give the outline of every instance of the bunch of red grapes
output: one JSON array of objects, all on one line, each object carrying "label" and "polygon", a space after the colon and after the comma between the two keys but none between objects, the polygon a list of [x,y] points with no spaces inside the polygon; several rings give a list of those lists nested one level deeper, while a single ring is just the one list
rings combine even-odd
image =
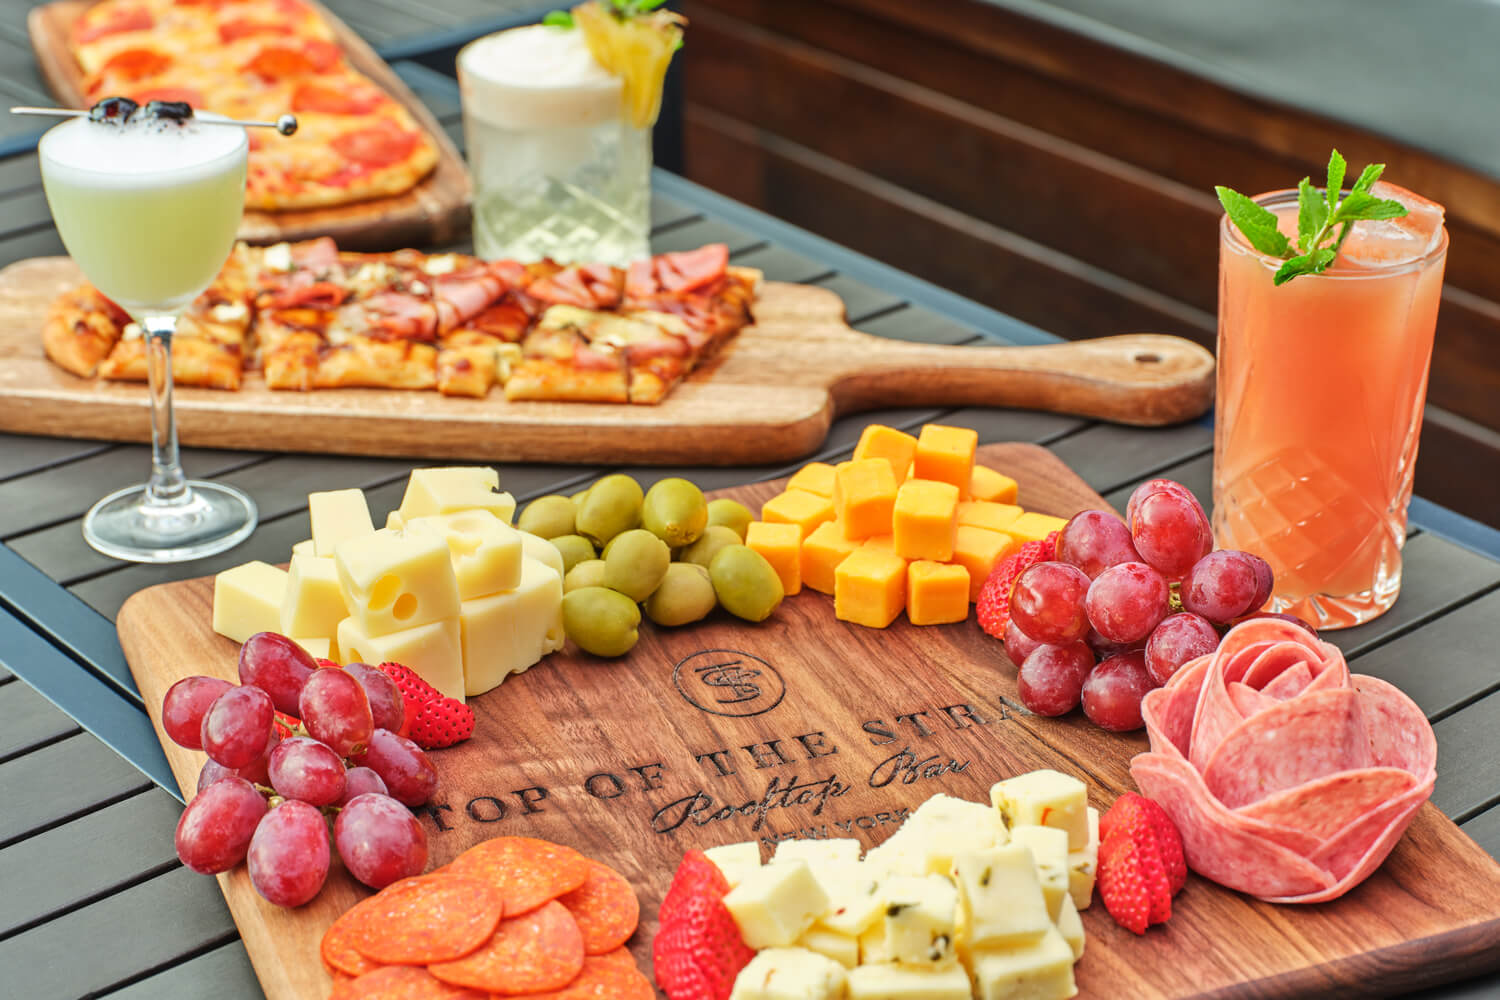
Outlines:
[{"label": "bunch of red grapes", "polygon": [[428,802],[436,788],[437,772],[423,750],[401,735],[406,706],[394,681],[378,668],[363,664],[322,667],[289,638],[268,632],[252,636],[241,648],[238,666],[240,686],[207,675],[184,678],[167,690],[162,707],[162,728],[179,745],[208,753],[194,796],[177,824],[175,840],[178,856],[187,867],[207,875],[227,871],[246,861],[251,882],[265,899],[282,906],[299,906],[318,895],[332,863],[329,834],[345,867],[355,878],[376,889],[425,869],[428,838],[409,808]]},{"label": "bunch of red grapes", "polygon": [[1018,665],[1021,703],[1038,715],[1059,716],[1082,704],[1085,716],[1104,729],[1124,732],[1142,727],[1141,702],[1146,692],[1165,683],[1184,664],[1217,648],[1221,628],[1258,612],[1273,593],[1272,568],[1259,556],[1235,550],[1214,550],[1210,523],[1201,505],[1187,488],[1171,480],[1153,479],[1136,488],[1128,502],[1125,522],[1109,511],[1090,510],[1075,515],[1057,536],[1055,560],[1034,564],[1019,575],[1009,598],[1010,620],[1003,639],[1008,657]]}]

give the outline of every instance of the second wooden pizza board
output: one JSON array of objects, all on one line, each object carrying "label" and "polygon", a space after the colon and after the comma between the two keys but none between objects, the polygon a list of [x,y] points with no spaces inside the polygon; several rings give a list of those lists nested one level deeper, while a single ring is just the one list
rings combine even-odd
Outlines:
[{"label": "second wooden pizza board", "polygon": [[[638,646],[623,659],[602,661],[568,648],[471,702],[479,719],[473,739],[432,755],[441,775],[438,794],[421,814],[435,866],[477,842],[501,835],[535,836],[571,845],[623,872],[640,894],[642,921],[630,947],[648,973],[655,912],[683,851],[760,838],[766,846],[793,836],[856,837],[867,847],[882,842],[911,810],[937,792],[986,802],[992,782],[1046,766],[1084,778],[1097,808],[1132,788],[1127,761],[1147,746],[1144,734],[1106,734],[1075,713],[1059,720],[1031,716],[1018,706],[1014,667],[972,620],[952,626],[870,629],[835,621],[830,597],[808,591],[788,599],[767,622],[753,626],[717,612],[703,623],[667,631],[644,626]],[[1500,865],[1428,803],[1380,870],[1343,899],[1319,906],[1273,906],[1191,876],[1169,922],[1139,937],[1115,925],[1097,900],[1083,914],[1088,944],[1076,971],[1082,997],[1138,998],[1384,995],[1479,973],[1500,963]],[[159,706],[166,688],[185,675],[204,672],[235,680],[237,646],[210,631],[211,578],[155,586],[130,598],[117,619],[123,648],[160,734]],[[312,1000],[326,996],[331,983],[317,956],[320,936],[338,914],[368,893],[337,869],[318,898],[300,910],[282,910],[259,899],[242,867],[219,878],[264,989],[271,1000]],[[1051,453],[1026,443],[982,447],[979,459],[1016,477],[1026,507],[1060,515],[1106,504]],[[190,797],[204,757],[162,740],[181,789]],[[781,485],[763,483],[721,492],[756,507]]]},{"label": "second wooden pizza board", "polygon": [[[469,230],[472,186],[461,154],[431,112],[364,40],[317,0],[306,0],[330,26],[350,65],[407,108],[438,149],[438,165],[412,189],[394,196],[338,206],[282,212],[246,211],[238,237],[252,243],[270,243],[332,235],[344,250],[388,250],[409,246],[443,245],[461,238]],[[58,100],[69,107],[85,107],[82,72],[68,46],[69,29],[80,13],[98,0],[61,0],[33,8],[28,15],[28,29],[41,74]]]},{"label": "second wooden pizza board", "polygon": [[[756,321],[656,405],[508,402],[498,388],[483,399],[445,397],[434,391],[344,389],[303,392],[270,391],[256,374],[237,392],[179,387],[175,401],[180,439],[185,445],[307,452],[460,458],[466,460],[738,465],[792,460],[812,453],[823,441],[835,415],[881,406],[988,405],[1050,410],[1139,425],[1168,424],[1198,417],[1211,406],[1215,364],[1210,352],[1182,338],[1143,334],[1031,347],[954,347],[893,340],[851,331],[839,296],[820,287],[770,282],[753,308]],[[79,378],[59,369],[44,357],[40,332],[49,302],[82,278],[68,258],[41,258],[15,263],[0,272],[0,431],[149,442],[151,438],[145,385]]]}]

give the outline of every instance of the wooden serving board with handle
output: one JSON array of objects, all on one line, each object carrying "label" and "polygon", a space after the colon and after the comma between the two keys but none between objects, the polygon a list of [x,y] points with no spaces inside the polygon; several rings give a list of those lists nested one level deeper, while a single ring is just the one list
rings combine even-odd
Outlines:
[{"label": "wooden serving board with handle", "polygon": [[[432,113],[360,36],[316,0],[306,0],[330,26],[349,64],[402,104],[437,146],[439,158],[435,169],[411,189],[399,195],[332,207],[279,212],[246,211],[238,237],[252,243],[272,243],[329,235],[348,250],[390,250],[408,246],[442,245],[459,239],[469,230],[472,187],[463,158]],[[58,101],[69,107],[86,107],[82,72],[68,45],[69,29],[80,13],[98,0],[59,0],[33,8],[28,15],[28,29],[41,74]]]},{"label": "wooden serving board with handle", "polygon": [[[179,438],[187,445],[291,451],[458,458],[472,460],[731,465],[794,460],[820,446],[835,415],[879,406],[984,405],[1044,409],[1145,426],[1195,419],[1212,405],[1215,366],[1210,352],[1185,339],[1143,334],[1031,347],[955,347],[905,342],[854,332],[846,324],[839,296],[818,286],[766,283],[753,311],[756,321],[656,405],[508,402],[498,388],[483,399],[445,397],[434,391],[344,389],[304,392],[270,391],[255,373],[238,392],[185,388],[175,390]],[[149,442],[150,426],[145,385],[76,378],[44,357],[40,332],[49,302],[82,277],[67,257],[21,261],[0,272],[0,431]]]},{"label": "wooden serving board with handle", "polygon": [[[568,648],[472,702],[479,724],[472,740],[432,755],[441,775],[438,794],[419,816],[429,835],[433,866],[494,835],[527,835],[563,842],[615,867],[633,883],[642,902],[642,924],[629,945],[648,973],[655,912],[683,851],[758,838],[767,844],[791,836],[856,837],[867,847],[885,840],[907,813],[936,792],[985,801],[993,781],[1044,766],[1075,774],[1089,783],[1091,804],[1102,809],[1132,786],[1127,761],[1147,746],[1144,734],[1109,735],[1074,713],[1058,720],[1032,716],[1018,706],[1014,667],[974,622],[918,628],[901,619],[885,631],[836,622],[830,597],[807,591],[787,599],[768,621],[754,626],[716,612],[700,624],[665,631],[643,624],[640,642],[624,659],[601,661]],[[1367,882],[1336,902],[1315,906],[1273,906],[1190,876],[1169,922],[1139,937],[1117,926],[1097,901],[1083,913],[1088,945],[1075,971],[1084,997],[1137,998],[1383,995],[1479,973],[1500,964],[1500,866],[1429,803],[1384,864]],[[152,587],[131,597],[117,618],[122,645],[159,732],[161,696],[174,681],[196,672],[236,678],[237,646],[210,631],[212,580],[206,578]],[[324,928],[367,892],[337,869],[318,898],[300,910],[282,910],[259,899],[242,867],[219,878],[262,984],[271,1000],[311,1000],[325,996],[331,983],[317,955]],[[1028,443],[981,447],[979,460],[1016,477],[1027,507],[1062,516],[1106,504],[1050,452]],[[204,756],[162,740],[183,793],[191,796]],[[755,507],[781,488],[775,481],[722,491]]]}]

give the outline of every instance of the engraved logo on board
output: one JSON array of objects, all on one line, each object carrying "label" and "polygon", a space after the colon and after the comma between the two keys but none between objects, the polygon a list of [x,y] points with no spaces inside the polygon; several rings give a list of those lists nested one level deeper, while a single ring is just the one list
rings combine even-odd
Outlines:
[{"label": "engraved logo on board", "polygon": [[702,711],[720,716],[746,717],[764,714],[779,705],[785,695],[785,685],[778,671],[764,659],[739,650],[715,649],[701,651],[683,659],[674,667],[673,684],[687,702]]}]

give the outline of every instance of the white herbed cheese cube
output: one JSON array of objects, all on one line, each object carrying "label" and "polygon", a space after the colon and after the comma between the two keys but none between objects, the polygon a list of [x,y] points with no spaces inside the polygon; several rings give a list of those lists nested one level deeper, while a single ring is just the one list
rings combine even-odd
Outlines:
[{"label": "white herbed cheese cube", "polygon": [[734,918],[746,943],[752,948],[759,949],[791,945],[828,907],[828,898],[805,862],[795,861],[765,865],[748,874],[743,882],[724,897],[724,903]]},{"label": "white herbed cheese cube", "polygon": [[972,948],[1033,942],[1054,925],[1030,848],[1013,843],[957,856],[954,860],[954,880],[958,890],[967,947]]},{"label": "white herbed cheese cube", "polygon": [[1067,834],[1060,829],[1038,826],[1021,826],[1012,830],[1011,845],[1027,847],[1031,850],[1050,917],[1055,922],[1061,910],[1063,899],[1068,897],[1070,885],[1068,861]]},{"label": "white herbed cheese cube", "polygon": [[374,528],[364,495],[358,488],[334,491],[315,492],[308,495],[309,510],[315,553],[320,556],[333,557],[337,545],[346,539],[372,534]]},{"label": "white herbed cheese cube", "polygon": [[333,640],[327,637],[292,637],[288,637],[311,656],[317,659],[334,659],[335,650],[333,644]]},{"label": "white herbed cheese cube", "polygon": [[1075,961],[1082,957],[1085,945],[1085,934],[1080,915],[1070,896],[1065,898],[1056,925],[1060,933],[1069,945],[1073,953]]},{"label": "white herbed cheese cube", "polygon": [[1088,811],[1089,844],[1083,849],[1070,851],[1068,857],[1069,879],[1069,892],[1076,909],[1086,909],[1091,904],[1096,876],[1099,845],[1099,811],[1089,806]]},{"label": "white herbed cheese cube", "polygon": [[521,582],[522,541],[518,532],[488,511],[472,510],[448,514],[423,516],[407,522],[408,526],[423,525],[443,536],[448,546],[461,601],[514,590]]},{"label": "white herbed cheese cube", "polygon": [[564,562],[561,553],[551,541],[529,532],[518,530],[524,556],[540,561],[554,570],[560,579],[565,575]]},{"label": "white herbed cheese cube", "polygon": [[935,968],[931,966],[915,967],[891,963],[885,964],[864,965],[849,971],[847,1000],[971,1000],[970,980],[964,969],[957,965],[945,968]]},{"label": "white herbed cheese cube", "polygon": [[760,846],[756,840],[727,845],[723,845],[705,850],[705,856],[717,866],[732,889],[740,884],[748,873],[760,867]]},{"label": "white herbed cheese cube", "polygon": [[956,960],[956,944],[957,894],[953,882],[945,876],[929,875],[923,877],[893,876],[881,884],[882,913],[874,926],[881,931],[880,951],[890,960],[916,965],[946,965]]},{"label": "white herbed cheese cube", "polygon": [[281,610],[288,579],[287,572],[262,561],[252,561],[219,573],[215,578],[212,618],[212,626],[215,632],[241,643],[257,632],[279,630]]},{"label": "white herbed cheese cube", "polygon": [[826,957],[838,963],[845,968],[853,968],[859,964],[860,952],[858,939],[854,936],[840,933],[828,928],[820,923],[816,923],[802,934],[796,942],[797,946]]},{"label": "white herbed cheese cube", "polygon": [[[565,641],[562,614],[562,584],[549,567],[533,559],[525,558],[521,562],[519,584],[510,591],[462,601],[460,614],[463,667],[465,694],[470,697],[482,694],[501,684],[511,674],[523,672],[549,653],[561,649]],[[510,527],[494,523],[510,532]]]},{"label": "white herbed cheese cube", "polygon": [[1040,940],[1031,944],[990,949],[976,949],[970,957],[975,989],[974,996],[980,1000],[1064,1000],[1077,994],[1073,973],[1074,954],[1068,943],[1056,928],[1050,928]]},{"label": "white herbed cheese cube", "polygon": [[921,856],[924,873],[946,876],[950,874],[954,854],[980,850],[1006,842],[1006,833],[991,806],[939,794],[929,797],[911,816],[897,834],[913,841],[911,853]]},{"label": "white herbed cheese cube", "polygon": [[406,520],[427,515],[450,513],[473,509],[487,509],[509,525],[513,519],[515,503],[511,494],[498,492],[498,473],[491,467],[445,467],[413,470],[399,508],[400,516]]},{"label": "white herbed cheese cube", "polygon": [[760,951],[740,972],[736,979],[729,1000],[842,1000],[845,994],[846,976],[844,967],[824,956],[800,947],[796,948],[772,948]]},{"label": "white herbed cheese cube", "polygon": [[779,842],[773,852],[772,861],[803,860],[816,869],[816,865],[828,863],[853,863],[859,861],[862,848],[858,840],[852,839],[792,839]]},{"label": "white herbed cheese cube", "polygon": [[426,527],[408,527],[398,532],[385,529],[342,541],[335,550],[335,559],[347,609],[365,635],[371,638],[393,632],[407,630],[440,620],[457,618],[460,612],[460,599],[448,547],[442,535]]},{"label": "white herbed cheese cube", "polygon": [[814,874],[829,897],[829,907],[819,919],[821,925],[842,934],[857,937],[874,923],[881,913],[882,903],[879,886],[885,874],[864,861],[851,864],[824,865],[814,870]]},{"label": "white herbed cheese cube", "polygon": [[460,623],[457,616],[379,636],[370,636],[364,633],[352,615],[339,624],[337,644],[344,661],[374,664],[390,661],[404,664],[442,694],[462,701],[465,696]]},{"label": "white herbed cheese cube", "polygon": [[1087,787],[1080,779],[1052,770],[1043,769],[1022,774],[997,783],[991,789],[991,800],[1005,826],[1012,831],[1019,826],[1047,826],[1063,830],[1068,834],[1069,850],[1086,848],[1088,840],[1087,811]]},{"label": "white herbed cheese cube", "polygon": [[341,589],[334,558],[330,557],[294,553],[289,567],[287,583],[279,618],[279,631],[288,636],[333,638],[341,621],[348,615]]}]

